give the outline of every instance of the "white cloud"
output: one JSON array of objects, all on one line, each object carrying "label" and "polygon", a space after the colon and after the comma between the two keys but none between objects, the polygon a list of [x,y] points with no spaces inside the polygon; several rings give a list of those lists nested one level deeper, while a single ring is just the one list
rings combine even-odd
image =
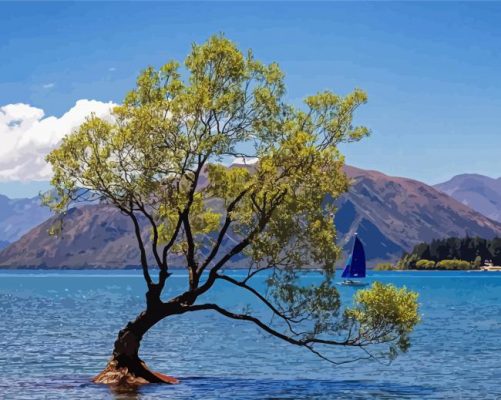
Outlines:
[{"label": "white cloud", "polygon": [[258,158],[254,157],[235,157],[232,162],[232,165],[249,165],[256,164],[259,160]]},{"label": "white cloud", "polygon": [[115,104],[83,99],[77,101],[73,107],[60,117],[51,116],[45,117],[44,110],[25,104],[11,104],[0,107],[0,181],[20,181],[49,180],[52,175],[51,168],[44,160],[46,155],[59,144],[62,138],[82,123],[91,113],[95,113],[98,117],[105,118],[109,117]]},{"label": "white cloud", "polygon": [[52,83],[43,84],[43,88],[46,89],[50,89],[54,87],[55,85],[55,83],[51,82]]},{"label": "white cloud", "polygon": [[116,68],[115,67],[111,67],[107,70],[110,72],[112,72],[116,71]]}]

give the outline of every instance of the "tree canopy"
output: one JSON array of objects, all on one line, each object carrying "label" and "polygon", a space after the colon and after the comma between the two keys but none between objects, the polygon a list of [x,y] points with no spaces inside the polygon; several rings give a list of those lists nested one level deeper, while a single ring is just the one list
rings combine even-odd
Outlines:
[{"label": "tree canopy", "polygon": [[[317,346],[340,345],[362,348],[378,344],[378,355],[393,355],[408,348],[408,336],[419,319],[415,293],[380,284],[358,293],[352,306],[342,309],[339,293],[333,282],[335,263],[340,251],[336,244],[336,232],[333,222],[334,206],[325,199],[337,199],[347,188],[349,182],[342,169],[344,160],[338,148],[339,143],[356,142],[369,134],[368,128],[353,125],[353,114],[368,98],[360,89],[342,97],[328,90],[306,98],[302,108],[286,103],[284,75],[276,63],[264,64],[255,59],[252,52],[243,53],[229,40],[222,36],[213,36],[205,43],[193,46],[182,67],[172,60],[158,69],[149,66],[138,76],[137,85],[113,111],[112,118],[105,120],[92,115],[46,157],[54,170],[53,184],[57,193],[45,201],[63,217],[67,209],[79,201],[97,200],[115,206],[131,219],[141,255],[140,264],[148,288],[146,313],[154,309],[162,316],[201,310],[213,310],[227,317],[251,322],[273,335],[324,357]],[[223,281],[256,296],[283,325],[278,327],[255,315],[229,310],[217,304],[200,302],[201,296],[210,290],[217,281]],[[174,255],[182,258],[188,274],[187,290],[166,301],[160,297],[171,273],[170,257]],[[246,277],[239,280],[224,273],[224,268],[233,258],[244,256],[247,263]],[[321,271],[323,279],[319,285],[304,285],[299,277],[311,267]],[[267,277],[268,290],[262,294],[253,285],[254,277],[261,272]],[[230,167],[224,164],[236,156],[248,162]],[[150,238],[141,233],[141,221],[147,221],[151,231]],[[148,264],[148,251],[154,255],[155,265]],[[221,246],[230,240],[231,246]]]},{"label": "tree canopy", "polygon": [[[463,238],[451,237],[450,238],[438,239],[433,240],[429,243],[424,242],[416,245],[411,252],[404,254],[399,262],[400,267],[405,268],[420,268],[422,267],[431,268],[442,261],[449,260],[463,260],[471,264],[476,267],[480,267],[485,261],[489,260],[497,265],[501,264],[501,238],[486,239],[478,237],[467,237]],[[452,262],[441,264],[443,268],[450,267],[447,269],[466,269],[466,264],[457,263],[454,267]],[[430,261],[425,267],[425,262],[419,263],[419,260]],[[433,266],[429,264],[433,262]]]}]

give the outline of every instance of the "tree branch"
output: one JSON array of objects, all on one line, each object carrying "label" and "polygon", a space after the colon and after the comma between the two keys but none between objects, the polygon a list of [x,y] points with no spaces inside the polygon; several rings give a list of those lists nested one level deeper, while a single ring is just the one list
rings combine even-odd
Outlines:
[{"label": "tree branch", "polygon": [[277,205],[269,208],[267,213],[261,215],[256,227],[252,231],[249,235],[236,245],[214,265],[210,271],[209,276],[202,286],[196,288],[189,296],[195,296],[195,298],[204,293],[211,288],[215,281],[217,276],[217,272],[234,256],[242,252],[251,242],[254,237],[265,229],[271,217],[276,206]]},{"label": "tree branch", "polygon": [[248,191],[250,189],[245,189],[231,202],[227,208],[225,221],[220,231],[217,239],[215,244],[212,249],[211,253],[208,255],[206,259],[197,272],[200,275],[214,258],[217,254],[228,229],[232,221],[230,213],[232,212],[238,203],[244,196]]},{"label": "tree branch", "polygon": [[216,279],[221,279],[231,283],[250,292],[254,295],[260,300],[276,315],[283,319],[287,324],[290,331],[294,334],[298,334],[292,327],[291,323],[296,323],[301,322],[289,317],[279,310],[265,297],[255,289],[248,285],[244,282],[241,282],[229,276],[225,275],[218,274]]},{"label": "tree branch", "polygon": [[334,346],[350,346],[360,348],[364,347],[351,341],[345,341],[323,340],[312,337],[308,337],[301,339],[293,338],[278,331],[266,324],[256,317],[244,314],[234,313],[225,309],[214,303],[206,303],[208,304],[192,305],[184,308],[189,311],[213,310],[224,316],[232,319],[251,322],[266,332],[273,336],[283,340],[291,344],[308,349],[309,351],[325,360],[337,365],[355,361],[362,359],[373,358],[374,356],[351,359],[347,361],[336,362],[328,358],[313,348],[313,344],[322,344]]},{"label": "tree branch", "polygon": [[152,216],[146,210],[143,204],[138,204],[139,208],[149,221],[152,227],[153,231],[152,250],[153,253],[159,269],[166,269],[166,265],[164,265],[159,255],[158,250],[158,241],[159,237],[158,230],[157,226]]},{"label": "tree branch", "polygon": [[137,218],[132,210],[128,214],[131,218],[134,224],[136,237],[140,250],[141,260],[141,264],[143,272],[144,277],[149,288],[150,288],[152,284],[152,280],[148,270],[148,266],[145,248],[144,245],[141,234],[141,230]]}]

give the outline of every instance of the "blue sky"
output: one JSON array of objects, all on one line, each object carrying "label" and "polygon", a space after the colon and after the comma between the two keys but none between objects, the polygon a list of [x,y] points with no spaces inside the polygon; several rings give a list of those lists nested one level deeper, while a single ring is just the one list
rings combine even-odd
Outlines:
[{"label": "blue sky", "polygon": [[[345,94],[357,86],[368,92],[369,102],[357,115],[357,121],[370,127],[373,135],[362,142],[343,147],[348,164],[433,183],[446,180],[459,173],[474,172],[496,177],[501,175],[501,62],[501,3],[284,3],[145,3],[0,3],[0,106],[16,103],[25,103],[44,110],[46,116],[60,117],[80,99],[120,102],[126,91],[132,87],[139,71],[148,64],[158,66],[168,60],[184,58],[192,42],[201,42],[214,33],[223,32],[243,49],[252,48],[256,57],[268,62],[277,61],[286,73],[289,101],[297,103],[308,94],[326,89]],[[0,192],[16,197],[38,192],[42,183],[0,183]]]}]

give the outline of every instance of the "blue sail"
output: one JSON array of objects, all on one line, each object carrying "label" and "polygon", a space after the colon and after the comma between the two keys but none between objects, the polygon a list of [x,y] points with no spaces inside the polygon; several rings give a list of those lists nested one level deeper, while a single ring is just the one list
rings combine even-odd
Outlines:
[{"label": "blue sail", "polygon": [[363,246],[360,240],[355,235],[355,239],[352,252],[348,260],[345,268],[342,274],[342,278],[364,278],[366,275],[366,265],[365,254]]}]

